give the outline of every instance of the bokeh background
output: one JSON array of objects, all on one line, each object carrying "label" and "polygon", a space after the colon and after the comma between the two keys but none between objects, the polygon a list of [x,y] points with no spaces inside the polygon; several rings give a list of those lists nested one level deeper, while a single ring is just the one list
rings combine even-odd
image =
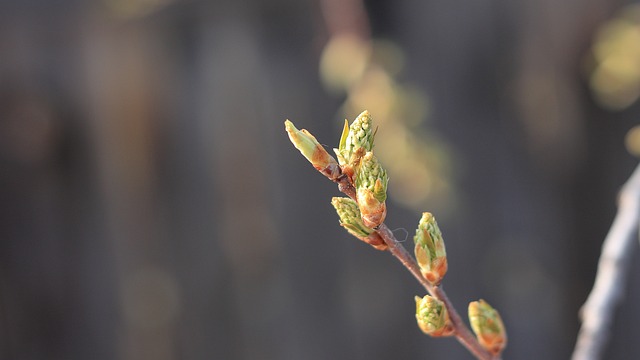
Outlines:
[{"label": "bokeh background", "polygon": [[[54,1],[0,1],[0,359],[468,359],[472,358],[454,339],[430,339],[415,326],[413,296],[424,292],[395,259],[350,237],[339,226],[329,198],[340,195],[335,186],[319,175],[289,143],[282,122],[287,118],[308,129],[329,149],[337,144],[343,121],[368,108],[379,126],[376,151],[391,175],[388,224],[409,247],[421,211],[434,212],[444,233],[451,267],[443,285],[462,314],[468,302],[482,297],[500,310],[510,335],[504,359],[568,359],[579,327],[578,310],[592,286],[601,244],[616,211],[616,193],[637,164],[640,153],[640,9],[633,2],[604,0],[318,1],[282,0],[246,1],[150,0]],[[634,259],[624,305],[618,311],[606,359],[628,359],[640,357],[640,267]]]}]

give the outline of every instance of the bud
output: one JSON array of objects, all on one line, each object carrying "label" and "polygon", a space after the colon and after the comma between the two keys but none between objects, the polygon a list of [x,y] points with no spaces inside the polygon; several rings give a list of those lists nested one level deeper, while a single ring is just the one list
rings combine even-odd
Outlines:
[{"label": "bud", "polygon": [[453,334],[453,328],[446,308],[443,302],[429,295],[427,295],[422,298],[415,296],[416,306],[416,317],[419,328],[426,334],[435,337],[449,336]]},{"label": "bud", "polygon": [[447,271],[448,266],[445,247],[441,232],[434,217],[431,213],[425,212],[420,220],[418,228],[414,237],[416,259],[423,275],[432,285],[439,285]]},{"label": "bud", "polygon": [[334,148],[334,151],[337,156],[338,162],[340,166],[344,166],[348,163],[349,153],[346,148],[346,141],[350,133],[350,129],[349,124],[347,118],[345,120],[338,148]]},{"label": "bud", "polygon": [[285,122],[285,128],[291,141],[294,145],[313,166],[324,175],[333,180],[338,177],[341,173],[340,169],[336,161],[324,148],[321,144],[319,144],[315,137],[305,129],[299,130],[295,127],[291,121],[287,120]]},{"label": "bud", "polygon": [[372,151],[374,141],[375,133],[372,128],[372,120],[367,109],[359,115],[349,127],[347,119],[344,124],[343,130],[338,149],[334,149],[338,159],[339,164],[343,167],[343,171],[353,179],[353,173],[355,168],[357,168],[361,158],[368,152]]},{"label": "bud", "polygon": [[477,337],[480,344],[491,353],[495,355],[499,354],[505,347],[507,342],[507,337],[504,325],[498,312],[482,299],[478,301],[471,302],[468,308],[470,324]]},{"label": "bud", "polygon": [[367,152],[363,157],[358,167],[355,182],[356,192],[356,196],[364,224],[369,227],[374,228],[380,225],[384,220],[386,216],[386,194],[388,181],[388,177],[386,171],[382,167],[372,152]]},{"label": "bud", "polygon": [[364,149],[363,154],[372,151],[375,134],[372,128],[372,119],[368,111],[364,110],[353,122],[350,127],[348,135],[345,140],[345,149],[351,155],[359,149]]},{"label": "bud", "polygon": [[365,226],[361,218],[360,211],[356,202],[350,198],[338,197],[334,197],[331,202],[337,212],[340,219],[340,225],[344,227],[350,234],[369,244],[378,250],[386,250],[387,246],[385,242],[375,230]]}]

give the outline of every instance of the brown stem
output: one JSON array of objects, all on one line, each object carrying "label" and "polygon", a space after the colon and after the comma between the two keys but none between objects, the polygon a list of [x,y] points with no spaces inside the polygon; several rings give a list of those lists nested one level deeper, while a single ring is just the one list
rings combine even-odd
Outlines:
[{"label": "brown stem", "polygon": [[435,287],[432,295],[442,301],[445,305],[449,313],[450,319],[454,327],[457,340],[479,359],[484,359],[499,360],[501,356],[494,356],[491,354],[480,345],[474,335],[467,327],[453,306],[444,290],[440,287]]},{"label": "brown stem", "polygon": [[413,258],[407,251],[398,241],[388,227],[384,223],[379,226],[377,231],[378,233],[388,245],[390,251],[407,269],[429,293],[433,296],[435,287],[430,284],[422,275],[419,267]]},{"label": "brown stem", "polygon": [[341,175],[334,180],[338,185],[339,190],[351,198],[351,199],[356,200],[356,192],[354,187],[351,183],[346,175]]},{"label": "brown stem", "polygon": [[377,231],[388,246],[390,251],[411,273],[426,290],[430,294],[444,303],[449,314],[454,330],[454,334],[459,342],[469,350],[476,358],[481,359],[492,360],[496,359],[479,344],[476,338],[467,327],[456,310],[443,289],[432,285],[423,277],[415,260],[399,242],[390,230],[385,224],[381,224]]},{"label": "brown stem", "polygon": [[[477,358],[483,360],[498,360],[499,356],[493,356],[479,344],[476,338],[471,332],[465,324],[449,299],[444,290],[440,287],[431,285],[422,275],[418,265],[415,260],[401,244],[396,238],[389,228],[383,223],[378,227],[377,232],[387,244],[389,250],[418,281],[427,291],[431,295],[443,302],[447,308],[454,331],[454,335],[460,343],[464,346]],[[339,185],[339,190],[351,198],[355,200],[355,190],[347,176],[341,175],[331,179]]]},{"label": "brown stem", "polygon": [[[432,285],[423,277],[415,260],[398,241],[384,223],[378,227],[377,232],[387,245],[389,250],[412,274],[425,289],[433,296],[443,301],[450,315],[456,337],[476,358],[484,360],[498,360],[499,356],[494,357],[481,346],[475,337],[463,322],[451,303],[443,289]],[[342,34],[354,34],[365,40],[371,40],[370,25],[362,0],[320,0],[327,29],[333,37]],[[329,171],[321,172],[331,180],[338,184],[339,190],[356,201],[356,192],[347,175],[341,174],[339,168]]]}]

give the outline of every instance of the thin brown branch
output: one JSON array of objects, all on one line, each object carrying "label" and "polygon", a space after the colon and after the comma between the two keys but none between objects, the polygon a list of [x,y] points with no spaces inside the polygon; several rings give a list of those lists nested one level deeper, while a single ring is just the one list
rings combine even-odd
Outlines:
[{"label": "thin brown branch", "polygon": [[486,360],[496,359],[480,345],[475,337],[467,327],[456,310],[443,289],[441,287],[433,286],[423,277],[415,260],[399,242],[385,224],[381,224],[377,231],[388,246],[391,253],[405,266],[427,291],[429,294],[442,301],[445,305],[449,314],[454,330],[454,334],[460,343],[468,349],[476,358]]},{"label": "thin brown branch", "polygon": [[[493,356],[480,345],[475,337],[463,322],[442,288],[432,286],[423,276],[416,261],[398,241],[384,223],[378,227],[377,232],[388,246],[388,250],[400,261],[427,291],[431,295],[443,301],[449,313],[454,329],[454,335],[476,358],[484,360],[495,360],[499,358]],[[332,36],[337,36],[343,34],[354,34],[365,40],[371,40],[370,23],[362,0],[321,0],[320,3],[322,8],[326,26]],[[339,190],[357,202],[355,189],[347,176],[331,171],[322,173],[338,184]]]},{"label": "thin brown branch", "polygon": [[633,246],[638,235],[638,225],[640,214],[640,164],[620,191],[618,212],[608,233],[603,243],[601,256],[598,265],[598,269],[593,288],[581,310],[582,324],[572,358],[574,360],[594,360],[602,358],[605,347],[608,341],[612,320],[616,306],[621,302],[625,287]]},{"label": "thin brown branch", "polygon": [[[454,335],[460,343],[464,346],[477,358],[483,360],[497,360],[500,358],[493,356],[479,344],[476,338],[471,332],[463,321],[451,302],[443,289],[439,287],[431,285],[423,276],[418,265],[415,260],[402,245],[388,227],[383,223],[378,227],[377,231],[387,245],[391,254],[399,260],[402,264],[418,281],[430,295],[442,301],[445,305],[449,314],[454,330]],[[346,176],[339,176],[331,180],[338,184],[339,190],[351,198],[355,200],[355,189]]]}]

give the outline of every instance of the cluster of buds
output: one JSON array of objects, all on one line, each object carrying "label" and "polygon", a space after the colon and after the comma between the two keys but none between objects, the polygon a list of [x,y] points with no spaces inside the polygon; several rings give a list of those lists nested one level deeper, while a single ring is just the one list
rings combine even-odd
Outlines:
[{"label": "cluster of buds", "polygon": [[354,121],[350,127],[346,119],[338,149],[334,149],[343,174],[347,176],[356,189],[356,198],[363,224],[369,228],[375,228],[384,222],[386,215],[386,195],[388,180],[388,176],[373,153],[375,133],[369,113],[365,109]]},{"label": "cluster of buds", "polygon": [[[376,230],[383,222],[386,216],[386,196],[388,176],[373,153],[375,133],[369,113],[364,110],[350,126],[346,120],[338,148],[334,150],[337,156],[337,162],[314,137],[306,129],[298,130],[289,120],[285,121],[285,128],[293,144],[318,171],[333,181],[342,183],[346,179],[355,189],[355,198],[334,197],[331,202],[338,214],[341,225],[352,235],[379,250],[387,250],[388,246]],[[435,219],[431,213],[423,213],[414,237],[415,255],[422,276],[433,286],[439,286],[447,271],[448,267],[445,247],[441,232]],[[469,303],[469,320],[480,345],[493,355],[499,355],[506,345],[507,339],[503,323],[498,312],[483,300]],[[434,337],[451,336],[456,332],[444,302],[434,297],[427,295],[422,298],[416,296],[416,319],[419,327],[424,333]]]},{"label": "cluster of buds", "polygon": [[422,298],[415,296],[416,308],[416,318],[418,326],[424,333],[433,337],[438,337],[449,336],[453,334],[454,330],[446,308],[443,302],[429,295],[427,295]]},{"label": "cluster of buds", "polygon": [[388,247],[384,241],[376,231],[366,226],[363,222],[358,204],[352,199],[344,197],[334,197],[331,202],[337,212],[340,219],[340,225],[346,229],[350,234],[374,247],[376,250],[386,250]]},{"label": "cluster of buds", "polygon": [[414,237],[415,249],[415,255],[422,274],[432,285],[439,285],[448,269],[448,265],[445,247],[441,232],[435,219],[431,213],[425,212],[421,217],[418,228]]},{"label": "cluster of buds", "polygon": [[375,133],[369,113],[365,109],[354,121],[349,127],[346,120],[338,149],[334,149],[343,173],[349,178],[356,189],[356,198],[361,214],[363,223],[370,228],[375,228],[384,222],[386,215],[386,195],[388,180],[388,176],[373,153]]},{"label": "cluster of buds", "polygon": [[471,326],[480,344],[491,353],[495,355],[499,354],[505,347],[507,343],[507,337],[504,325],[498,312],[486,302],[480,298],[480,300],[469,303],[468,313]]},{"label": "cluster of buds", "polygon": [[375,133],[369,113],[365,109],[350,126],[346,119],[338,149],[334,149],[337,156],[337,162],[312,135],[306,129],[298,130],[289,120],[285,121],[285,128],[293,144],[312,164],[319,171],[335,182],[342,174],[347,177],[356,190],[356,199],[362,221],[366,228],[374,229],[384,222],[386,215],[386,195],[388,180],[387,172],[382,167],[373,153]]}]

